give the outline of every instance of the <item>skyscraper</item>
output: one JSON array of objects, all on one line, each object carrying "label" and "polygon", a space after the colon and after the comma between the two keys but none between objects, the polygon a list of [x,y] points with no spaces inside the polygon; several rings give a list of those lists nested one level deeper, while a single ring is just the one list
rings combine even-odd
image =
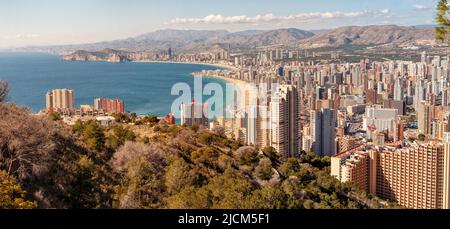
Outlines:
[{"label": "skyscraper", "polygon": [[207,105],[206,103],[201,104],[196,102],[194,99],[191,103],[187,104],[181,104],[180,111],[181,125],[191,126],[194,125],[204,126],[208,126]]},{"label": "skyscraper", "polygon": [[416,83],[415,88],[415,92],[413,102],[414,102],[414,106],[415,110],[417,110],[419,106],[420,102],[422,102],[423,99],[424,101],[424,95],[425,95],[424,91],[424,87],[423,80],[418,80]]},{"label": "skyscraper", "polygon": [[320,110],[312,110],[310,113],[310,126],[312,142],[312,151],[316,154],[324,156],[330,156],[336,154],[336,145],[335,140],[336,136],[337,116],[336,110],[324,108]]},{"label": "skyscraper", "polygon": [[367,106],[365,114],[363,118],[363,125],[362,129],[367,131],[368,137],[371,138],[373,137],[374,131],[382,132],[387,130],[390,135],[396,140],[397,133],[398,115],[398,110],[389,108],[383,108],[379,105],[375,105],[373,106]]},{"label": "skyscraper", "polygon": [[101,111],[107,113],[123,113],[125,112],[124,105],[123,101],[118,99],[99,98],[95,98],[97,99],[94,99],[94,109],[97,111]]},{"label": "skyscraper", "polygon": [[400,77],[395,80],[394,89],[394,100],[397,101],[402,101],[403,99],[403,93],[402,80]]},{"label": "skyscraper", "polygon": [[426,134],[432,134],[432,121],[434,117],[434,106],[430,105],[427,102],[423,101],[419,104],[417,112],[417,118],[418,128],[421,133]]},{"label": "skyscraper", "polygon": [[270,111],[271,115],[270,120],[270,144],[282,155],[288,157],[292,157],[296,155],[300,152],[300,133],[301,129],[300,122],[300,107],[298,91],[296,87],[292,85],[282,85],[277,89],[272,96],[272,99],[270,103]]},{"label": "skyscraper", "polygon": [[72,113],[74,110],[74,91],[70,89],[55,89],[46,93],[46,105],[47,111],[54,111],[66,113]]}]

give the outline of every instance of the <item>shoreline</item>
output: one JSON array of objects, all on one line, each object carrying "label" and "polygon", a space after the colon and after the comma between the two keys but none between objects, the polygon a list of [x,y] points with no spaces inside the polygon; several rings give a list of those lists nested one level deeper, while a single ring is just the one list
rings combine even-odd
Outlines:
[{"label": "shoreline", "polygon": [[221,79],[229,83],[235,84],[238,85],[246,85],[249,83],[247,82],[242,80],[231,78],[226,77],[217,75],[213,75],[203,76],[197,75],[193,73],[190,74],[195,77],[210,78],[214,78]]},{"label": "shoreline", "polygon": [[[189,62],[169,61],[132,61],[130,62],[143,63],[153,63],[174,64],[186,64],[201,65],[217,67],[235,71],[239,71],[239,69],[235,67],[223,64],[217,64],[198,62]],[[247,82],[242,80],[216,75],[202,76],[191,73],[191,75],[195,77],[210,78],[216,78],[221,79],[230,83],[242,85],[245,85],[249,83]]]},{"label": "shoreline", "polygon": [[235,67],[223,64],[204,63],[202,62],[188,62],[170,61],[131,61],[129,62],[142,63],[155,63],[174,64],[186,64],[197,65],[201,65],[217,67],[224,68],[230,70],[238,71],[239,69]]}]

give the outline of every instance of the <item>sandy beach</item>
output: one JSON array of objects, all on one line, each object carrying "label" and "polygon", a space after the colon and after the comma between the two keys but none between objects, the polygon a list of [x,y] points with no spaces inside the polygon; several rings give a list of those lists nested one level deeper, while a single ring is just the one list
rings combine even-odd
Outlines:
[{"label": "sandy beach", "polygon": [[[217,64],[198,62],[186,62],[166,61],[134,61],[132,62],[152,63],[156,63],[177,64],[190,64],[201,65],[218,67],[223,68],[234,71],[239,71],[239,68],[223,64]],[[203,76],[199,76],[192,74],[190,74],[197,77],[214,78],[218,78],[226,81],[229,83],[235,84],[240,86],[242,88],[246,88],[244,87],[248,85],[248,82],[242,80],[216,75]]]},{"label": "sandy beach", "polygon": [[217,64],[198,62],[185,62],[167,61],[132,61],[134,62],[151,63],[158,63],[175,64],[189,64],[202,65],[218,67],[227,69],[235,71],[238,71],[239,69],[235,67],[223,64]]}]

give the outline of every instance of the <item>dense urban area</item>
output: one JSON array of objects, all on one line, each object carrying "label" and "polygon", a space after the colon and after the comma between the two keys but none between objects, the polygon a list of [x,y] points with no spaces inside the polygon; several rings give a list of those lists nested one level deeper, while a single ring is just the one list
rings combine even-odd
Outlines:
[{"label": "dense urban area", "polygon": [[170,209],[375,209],[383,208],[450,209],[450,58],[446,41],[450,20],[443,20],[448,13],[448,1],[439,1],[437,19],[441,27],[424,28],[389,25],[353,26],[318,32],[305,31],[292,28],[266,31],[246,31],[231,33],[224,31],[162,30],[129,39],[83,45],[28,47],[18,51],[42,51],[60,54],[64,61],[97,61],[124,64],[128,62],[153,62],[173,64],[199,64],[215,66],[216,70],[193,71],[189,77],[201,78],[216,77],[234,85],[231,103],[225,104],[223,113],[211,112],[212,104],[190,98],[179,106],[179,112],[168,111],[166,116],[144,115],[128,112],[123,98],[92,98],[93,104],[75,105],[76,91],[69,88],[54,88],[41,96],[46,105],[36,114],[9,101],[10,86],[7,81],[0,80],[0,208],[115,208]]}]

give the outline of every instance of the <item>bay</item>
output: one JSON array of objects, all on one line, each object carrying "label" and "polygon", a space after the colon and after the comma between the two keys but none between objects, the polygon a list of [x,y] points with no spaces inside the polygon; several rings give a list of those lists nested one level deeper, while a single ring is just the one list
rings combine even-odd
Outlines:
[{"label": "bay", "polygon": [[[18,105],[28,107],[31,111],[36,112],[45,108],[45,92],[57,88],[69,88],[75,90],[75,105],[93,104],[93,99],[98,97],[117,98],[124,100],[126,110],[141,115],[151,114],[163,116],[170,112],[172,103],[179,95],[171,95],[171,88],[176,83],[183,82],[188,84],[193,91],[194,77],[189,74],[196,71],[219,69],[221,68],[207,65],[187,64],[130,62],[124,63],[90,62],[75,62],[65,61],[56,55],[37,53],[0,53],[0,79],[7,80],[11,86],[10,101]],[[203,85],[212,82],[219,83],[225,91],[225,81],[217,78],[203,78]]]}]

